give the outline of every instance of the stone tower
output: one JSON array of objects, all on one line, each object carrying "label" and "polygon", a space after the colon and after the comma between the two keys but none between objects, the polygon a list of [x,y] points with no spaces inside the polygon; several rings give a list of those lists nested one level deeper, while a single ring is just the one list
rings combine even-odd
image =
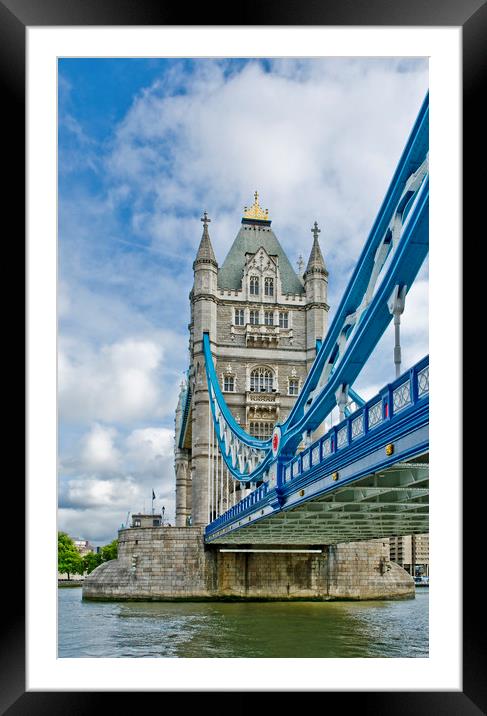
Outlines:
[{"label": "stone tower", "polygon": [[[175,459],[176,479],[176,526],[205,525],[208,521],[208,495],[207,484],[209,440],[209,409],[203,350],[203,332],[209,333],[213,358],[226,402],[236,419],[247,432],[263,439],[270,437],[274,424],[285,419],[294,403],[316,354],[316,341],[326,334],[328,310],[327,297],[328,275],[318,241],[319,230],[316,221],[312,230],[313,241],[308,263],[303,276],[297,276],[272,229],[268,211],[261,209],[256,191],[253,206],[245,207],[240,228],[223,264],[219,268],[211,243],[206,212],[203,217],[203,233],[193,266],[194,282],[190,295],[191,309],[188,383],[182,386],[176,417]],[[243,485],[237,485],[237,500],[248,494]]]}]

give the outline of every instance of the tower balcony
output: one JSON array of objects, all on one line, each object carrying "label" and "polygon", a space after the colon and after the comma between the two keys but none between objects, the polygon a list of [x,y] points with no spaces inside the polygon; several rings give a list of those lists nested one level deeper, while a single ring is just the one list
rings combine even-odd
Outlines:
[{"label": "tower balcony", "polygon": [[232,327],[236,332],[245,334],[246,345],[255,346],[278,346],[281,337],[292,338],[292,329],[288,328],[282,328],[277,325],[251,324],[240,327]]},{"label": "tower balcony", "polygon": [[248,390],[246,393],[246,419],[247,425],[250,421],[257,420],[263,420],[275,422],[278,420],[280,412],[280,394],[277,390],[272,392],[260,391],[252,391]]},{"label": "tower balcony", "polygon": [[277,390],[269,391],[246,390],[246,401],[247,405],[261,405],[280,406],[280,394]]}]

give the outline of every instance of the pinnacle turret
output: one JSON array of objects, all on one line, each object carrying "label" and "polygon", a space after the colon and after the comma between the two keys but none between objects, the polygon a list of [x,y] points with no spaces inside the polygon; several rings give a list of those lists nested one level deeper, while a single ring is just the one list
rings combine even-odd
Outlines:
[{"label": "pinnacle turret", "polygon": [[316,220],[311,231],[313,234],[313,244],[304,277],[306,278],[307,274],[316,273],[314,272],[328,274],[325,264],[318,240],[318,235],[321,231],[318,227]]},{"label": "pinnacle turret", "polygon": [[194,268],[197,264],[204,263],[209,263],[218,266],[211,242],[208,229],[208,224],[212,220],[208,218],[206,210],[201,220],[203,223],[203,232],[201,240],[193,267]]}]

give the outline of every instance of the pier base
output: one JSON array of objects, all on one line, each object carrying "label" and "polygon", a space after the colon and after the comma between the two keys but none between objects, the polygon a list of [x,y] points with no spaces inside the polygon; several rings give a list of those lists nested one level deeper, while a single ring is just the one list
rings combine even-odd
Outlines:
[{"label": "pier base", "polygon": [[204,545],[203,529],[199,527],[155,527],[151,528],[132,528],[119,531],[118,559],[104,563],[87,576],[83,583],[83,598],[91,600],[189,600],[373,600],[414,598],[415,589],[412,577],[398,565],[389,561],[389,546],[387,540],[379,540],[331,545],[261,545],[265,552],[251,551],[252,545],[231,546],[231,550],[243,550],[224,552],[225,545]]}]

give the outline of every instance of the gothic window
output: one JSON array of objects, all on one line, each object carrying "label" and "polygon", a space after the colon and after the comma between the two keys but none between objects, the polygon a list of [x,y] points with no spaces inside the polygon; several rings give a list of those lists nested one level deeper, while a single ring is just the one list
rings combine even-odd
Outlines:
[{"label": "gothic window", "polygon": [[264,321],[265,325],[273,326],[273,311],[265,311],[264,314]]},{"label": "gothic window", "polygon": [[298,379],[292,378],[290,378],[288,384],[288,395],[290,395],[297,396],[299,392],[299,383]]},{"label": "gothic window", "polygon": [[289,326],[289,319],[288,321],[289,316],[288,312],[280,312],[279,315],[279,327],[282,328],[288,328]]},{"label": "gothic window", "polygon": [[235,325],[243,326],[244,324],[244,310],[242,309],[235,309]]},{"label": "gothic window", "polygon": [[235,386],[235,381],[234,376],[230,376],[226,375],[225,377],[224,375],[224,392],[234,392]]},{"label": "gothic window", "polygon": [[258,295],[259,293],[259,278],[256,276],[251,276],[250,279],[250,294],[253,295]]},{"label": "gothic window", "polygon": [[269,277],[266,277],[264,283],[264,292],[266,296],[273,296],[274,294],[274,279]]},{"label": "gothic window", "polygon": [[270,369],[263,367],[258,367],[251,372],[250,379],[250,390],[257,392],[272,392],[273,388],[273,374]]},{"label": "gothic window", "polygon": [[273,429],[273,422],[269,421],[251,421],[249,428],[249,433],[254,437],[264,440],[268,439],[271,437]]},{"label": "gothic window", "polygon": [[257,310],[250,310],[249,315],[250,324],[254,325],[258,325],[259,323],[259,311]]}]

